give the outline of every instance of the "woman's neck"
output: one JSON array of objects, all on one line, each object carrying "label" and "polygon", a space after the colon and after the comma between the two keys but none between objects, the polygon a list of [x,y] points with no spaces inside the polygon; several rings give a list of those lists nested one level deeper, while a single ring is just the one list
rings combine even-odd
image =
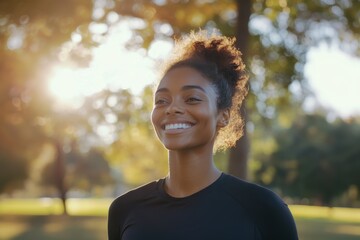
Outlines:
[{"label": "woman's neck", "polygon": [[170,195],[176,197],[185,197],[195,193],[208,186],[215,181],[221,175],[221,171],[217,169],[215,165],[214,166],[212,151],[200,152],[200,153],[193,150],[191,151],[169,151],[169,174],[166,179],[165,184],[165,191]]}]

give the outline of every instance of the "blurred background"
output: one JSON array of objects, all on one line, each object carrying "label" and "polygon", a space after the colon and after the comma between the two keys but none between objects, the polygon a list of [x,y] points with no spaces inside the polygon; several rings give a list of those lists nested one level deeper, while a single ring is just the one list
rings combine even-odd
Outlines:
[{"label": "blurred background", "polygon": [[106,220],[108,206],[115,197],[131,188],[165,176],[167,172],[167,153],[155,137],[149,118],[152,107],[152,87],[160,77],[157,72],[158,66],[169,54],[173,46],[174,38],[201,28],[236,37],[250,76],[250,93],[242,110],[246,123],[246,134],[232,150],[216,154],[216,164],[224,171],[272,189],[285,199],[293,212],[301,239],[360,239],[360,90],[360,2],[356,0],[170,0],[31,0],[0,0],[0,239],[107,239]]}]

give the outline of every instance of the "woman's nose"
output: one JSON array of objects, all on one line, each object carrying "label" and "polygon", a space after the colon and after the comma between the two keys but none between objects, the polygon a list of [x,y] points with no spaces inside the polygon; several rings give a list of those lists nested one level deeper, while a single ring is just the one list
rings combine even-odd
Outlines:
[{"label": "woman's nose", "polygon": [[180,114],[184,112],[184,110],[180,103],[179,103],[175,101],[171,102],[171,104],[169,104],[166,110],[166,114]]}]

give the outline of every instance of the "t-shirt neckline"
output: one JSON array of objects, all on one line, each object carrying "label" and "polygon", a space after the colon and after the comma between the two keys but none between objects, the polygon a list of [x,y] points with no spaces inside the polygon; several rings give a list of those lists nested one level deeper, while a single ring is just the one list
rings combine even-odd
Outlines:
[{"label": "t-shirt neckline", "polygon": [[220,176],[212,183],[206,187],[188,196],[182,197],[175,197],[168,194],[165,190],[164,186],[165,182],[165,178],[159,179],[159,181],[157,183],[157,189],[161,197],[165,198],[169,200],[176,201],[185,201],[199,197],[211,191],[215,188],[222,182],[226,175],[226,174],[222,172]]}]

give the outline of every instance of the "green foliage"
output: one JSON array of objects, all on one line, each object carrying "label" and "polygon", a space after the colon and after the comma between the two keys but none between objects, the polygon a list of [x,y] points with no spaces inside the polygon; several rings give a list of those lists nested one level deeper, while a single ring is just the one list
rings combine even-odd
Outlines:
[{"label": "green foliage", "polygon": [[[134,30],[138,33],[129,44],[133,47],[149,47],[155,38],[169,40],[193,29],[218,27],[224,35],[235,36],[237,29],[237,8],[242,6],[242,1],[225,0],[221,1],[167,1],[129,0],[103,1],[72,0],[58,1],[36,0],[31,1],[19,0],[0,1],[0,110],[0,162],[1,168],[0,191],[13,189],[26,179],[28,172],[44,150],[44,146],[57,140],[65,149],[72,141],[76,141],[78,145],[87,148],[102,138],[100,128],[109,127],[115,134],[110,137],[116,140],[108,150],[105,145],[101,146],[112,166],[121,169],[129,183],[138,184],[163,175],[166,171],[166,153],[158,150],[163,148],[154,135],[149,122],[149,113],[151,109],[151,89],[145,90],[142,100],[136,99],[128,92],[107,90],[85,99],[84,105],[77,109],[55,109],[52,98],[47,94],[46,81],[52,65],[58,63],[83,66],[89,61],[89,48],[101,42],[97,40],[107,32],[101,33],[91,32],[89,26],[96,24],[110,25],[108,17],[116,12],[123,16],[135,17],[141,24],[134,24]],[[253,0],[250,28],[251,39],[247,55],[247,63],[251,77],[251,93],[247,101],[249,118],[256,127],[253,138],[261,142],[265,151],[260,159],[266,159],[274,147],[279,145],[272,137],[272,131],[288,127],[296,116],[295,109],[301,107],[301,103],[307,92],[304,82],[303,69],[307,49],[323,41],[340,43],[348,52],[359,54],[359,4],[353,1],[342,0],[338,1],[297,1],[273,1]],[[354,159],[358,153],[349,144],[337,145],[336,159]],[[344,172],[354,179],[358,176],[350,169],[356,169],[356,162],[348,160],[345,165],[353,166]],[[301,91],[294,96],[289,90],[294,83],[300,83]],[[271,182],[276,168],[264,166]],[[96,17],[93,13],[93,3],[98,11],[104,10],[104,14]],[[260,152],[262,147],[254,143],[255,152]],[[347,133],[352,131],[340,128],[338,136],[344,138],[341,134],[343,130]],[[69,40],[73,37],[81,38],[80,42]],[[219,161],[223,168],[226,162]],[[289,117],[289,109],[294,108]],[[96,157],[101,163],[104,159]],[[259,129],[263,130],[263,134],[259,134]],[[10,171],[12,167],[18,171]]]},{"label": "green foliage", "polygon": [[28,169],[29,167],[27,162],[22,159],[18,156],[12,156],[6,155],[6,151],[1,151],[0,154],[0,192],[11,192],[12,190],[23,186],[22,182],[27,179],[28,175]]},{"label": "green foliage", "polygon": [[62,131],[62,126],[52,121],[61,120],[53,118],[54,112],[51,98],[46,92],[46,80],[51,64],[57,60],[61,45],[70,39],[71,34],[82,24],[90,24],[92,5],[91,1],[47,1],[41,0],[29,1],[19,0],[11,1],[0,1],[0,73],[1,77],[0,86],[0,106],[1,110],[0,125],[0,149],[5,157],[1,159],[1,164],[6,164],[5,160],[19,164],[19,171],[11,171],[10,165],[6,174],[11,176],[1,181],[1,185],[10,185],[15,186],[15,182],[24,181],[32,164],[42,150],[43,146],[53,135],[55,129]]},{"label": "green foliage", "polygon": [[[110,169],[107,159],[104,158],[103,153],[95,149],[91,149],[85,153],[81,153],[75,146],[71,146],[74,147],[64,154],[65,168],[65,182],[66,190],[72,189],[81,190],[88,192],[91,192],[94,187],[99,186],[104,186],[113,183],[113,179],[111,178]],[[44,186],[57,187],[57,180],[54,176],[57,170],[56,162],[51,161],[40,170],[42,171],[41,175],[40,184]]]},{"label": "green foliage", "polygon": [[[360,5],[350,1],[279,1],[270,1],[256,0],[253,5],[253,13],[250,22],[250,32],[251,36],[248,61],[251,72],[251,88],[256,98],[255,105],[250,105],[249,110],[255,114],[259,113],[267,118],[274,118],[277,114],[281,114],[281,107],[285,105],[292,105],[295,100],[300,104],[309,92],[303,70],[306,62],[306,52],[312,47],[322,42],[339,45],[342,49],[350,54],[359,54],[360,48],[356,43],[360,37],[360,27],[359,20],[352,21],[360,10]],[[294,83],[300,87],[295,96],[289,90]]]},{"label": "green foliage", "polygon": [[[275,119],[280,121],[280,125],[289,125],[296,114],[292,110],[292,116],[288,119],[289,108],[300,109],[309,92],[304,73],[304,66],[306,62],[306,53],[312,47],[322,42],[339,45],[342,49],[350,54],[360,55],[360,48],[358,42],[360,35],[360,26],[359,19],[360,5],[353,1],[344,0],[336,1],[311,0],[303,1],[294,0],[280,1],[257,0],[251,2],[252,7],[249,25],[250,38],[248,46],[242,42],[238,42],[238,46],[246,45],[242,49],[250,74],[250,93],[247,99],[247,117],[255,126],[273,124]],[[239,9],[243,8],[247,1],[174,1],[116,0],[114,10],[121,15],[131,16],[142,20],[143,25],[134,29],[138,34],[133,42],[137,46],[149,47],[154,39],[169,39],[199,28],[211,29],[216,27],[224,34],[230,36],[236,36],[238,40],[248,38],[248,33],[246,29],[240,28],[243,15],[238,17]],[[266,144],[271,147],[271,138]],[[297,88],[296,92],[289,89]],[[264,141],[258,139],[252,141]]]},{"label": "green foliage", "polygon": [[[139,0],[134,0],[130,1],[126,0],[116,0],[114,9],[110,9],[122,15],[134,17],[143,20],[143,26],[133,29],[141,36],[142,40],[139,44],[147,48],[151,44],[153,40],[157,38],[168,39],[174,35],[178,36],[183,33],[187,33],[194,29],[203,28],[207,26],[217,26],[225,32],[229,33],[234,30],[236,15],[236,6],[235,1],[230,0],[216,1],[166,1],[160,5],[157,1]],[[134,41],[138,43],[140,41]]]},{"label": "green foliage", "polygon": [[[12,0],[14,1],[5,0],[0,3],[1,34],[0,41],[2,49],[0,50],[14,54],[10,51],[25,53],[31,57],[33,61],[27,62],[37,68],[40,60],[45,57],[48,58],[55,57],[60,46],[65,42],[69,41],[72,33],[77,29],[86,29],[86,26],[91,22],[92,2],[85,0],[74,1],[74,0],[55,1],[39,0],[30,1],[22,0]],[[19,43],[15,38],[20,36]],[[88,33],[84,33],[84,37]]]},{"label": "green foliage", "polygon": [[294,121],[290,128],[285,128],[275,132],[274,136],[276,147],[270,155],[263,155],[261,160],[263,165],[257,170],[256,176],[258,181],[264,184],[282,189],[284,194],[299,198],[305,198],[316,199],[325,204],[330,204],[335,197],[347,190],[350,186],[354,185],[360,188],[360,178],[358,172],[360,168],[360,150],[358,146],[360,139],[360,125],[355,122],[347,122],[340,120],[333,122],[328,122],[322,115],[306,115]]},{"label": "green foliage", "polygon": [[167,153],[161,143],[157,139],[150,122],[150,114],[152,107],[152,92],[150,87],[146,87],[138,102],[132,109],[128,109],[131,116],[123,130],[118,133],[117,139],[110,147],[107,151],[107,157],[111,162],[114,167],[120,170],[124,178],[125,183],[130,185],[137,186],[158,178],[164,177],[167,172]]}]

